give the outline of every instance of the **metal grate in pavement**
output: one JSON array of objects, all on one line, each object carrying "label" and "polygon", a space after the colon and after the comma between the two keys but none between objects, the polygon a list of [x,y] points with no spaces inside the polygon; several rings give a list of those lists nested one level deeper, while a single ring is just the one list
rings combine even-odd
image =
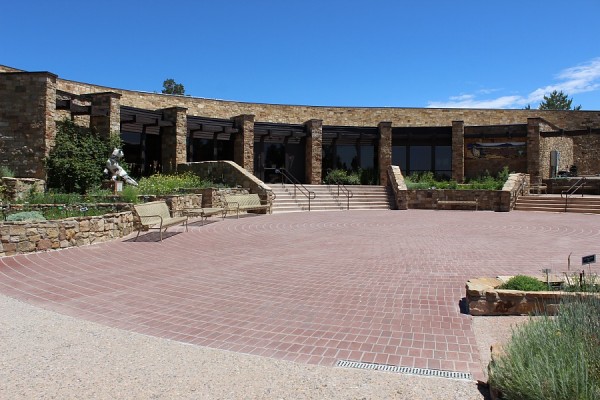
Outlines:
[{"label": "metal grate in pavement", "polygon": [[370,363],[350,361],[348,360],[338,360],[335,366],[339,367],[350,368],[376,370],[390,372],[402,373],[423,376],[440,377],[445,378],[467,380],[473,380],[472,374],[468,373],[424,368],[404,367],[390,365]]}]

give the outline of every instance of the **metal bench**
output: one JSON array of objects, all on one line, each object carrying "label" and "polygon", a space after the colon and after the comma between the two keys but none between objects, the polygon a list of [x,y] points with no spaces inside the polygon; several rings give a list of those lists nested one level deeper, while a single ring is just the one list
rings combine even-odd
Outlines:
[{"label": "metal bench", "polygon": [[478,209],[478,201],[477,199],[475,200],[438,200],[436,205],[438,210],[439,208],[440,210],[440,206],[444,206],[446,205],[450,206],[454,205],[458,205],[475,206],[475,211],[479,210]]},{"label": "metal bench", "polygon": [[267,202],[267,204],[263,204],[258,194],[225,194],[221,196],[226,209],[226,212],[235,211],[238,218],[240,211],[248,211],[265,210],[271,214],[272,210],[270,202]]},{"label": "metal bench", "polygon": [[190,208],[185,208],[181,210],[184,216],[193,217],[201,216],[202,226],[206,222],[207,218],[214,215],[220,215],[224,219],[226,216],[227,212],[226,208],[218,207],[194,207]]},{"label": "metal bench", "polygon": [[167,228],[179,224],[184,224],[187,229],[188,216],[172,217],[165,201],[155,201],[146,203],[134,205],[134,213],[136,217],[138,225],[138,232],[134,241],[137,241],[141,230],[158,229],[160,233],[160,241],[162,241],[163,228],[166,233]]},{"label": "metal bench", "polygon": [[528,191],[529,194],[536,194],[547,193],[547,185],[545,184],[533,184],[529,186]]}]

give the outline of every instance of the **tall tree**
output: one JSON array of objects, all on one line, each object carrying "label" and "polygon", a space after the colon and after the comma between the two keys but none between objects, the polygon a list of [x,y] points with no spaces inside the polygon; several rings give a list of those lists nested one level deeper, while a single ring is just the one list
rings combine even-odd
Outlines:
[{"label": "tall tree", "polygon": [[558,92],[557,90],[554,90],[549,96],[544,95],[543,100],[540,104],[539,107],[540,110],[581,110],[581,105],[572,108],[572,99],[573,98],[569,99],[567,94],[563,93],[563,91]]},{"label": "tall tree", "polygon": [[176,83],[175,79],[168,78],[170,79],[166,79],[163,83],[163,88],[162,93],[165,94],[170,94],[183,95],[185,92],[184,85],[182,84]]}]

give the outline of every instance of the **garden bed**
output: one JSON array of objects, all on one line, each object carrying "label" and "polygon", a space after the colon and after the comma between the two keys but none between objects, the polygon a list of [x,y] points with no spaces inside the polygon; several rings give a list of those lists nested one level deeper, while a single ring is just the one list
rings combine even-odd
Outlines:
[{"label": "garden bed", "polygon": [[576,297],[595,296],[600,297],[600,293],[587,293],[555,290],[541,291],[528,291],[499,289],[498,287],[507,280],[505,276],[495,278],[478,278],[467,281],[466,288],[466,300],[468,307],[469,314],[476,316],[509,315],[526,315],[535,314],[556,315],[560,301],[566,297]]}]

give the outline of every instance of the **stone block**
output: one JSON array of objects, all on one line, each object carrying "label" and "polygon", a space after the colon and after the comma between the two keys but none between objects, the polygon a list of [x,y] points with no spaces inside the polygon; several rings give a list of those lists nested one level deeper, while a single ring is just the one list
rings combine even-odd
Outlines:
[{"label": "stone block", "polygon": [[45,251],[51,249],[53,244],[51,240],[47,239],[42,239],[37,242],[37,251]]}]

